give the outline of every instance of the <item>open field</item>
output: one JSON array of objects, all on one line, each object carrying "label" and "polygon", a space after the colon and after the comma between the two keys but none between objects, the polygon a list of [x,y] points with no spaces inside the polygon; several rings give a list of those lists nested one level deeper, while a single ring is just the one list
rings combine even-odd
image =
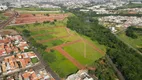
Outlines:
[{"label": "open field", "polygon": [[[103,55],[96,51],[93,47],[86,43],[84,44],[83,42],[79,42],[65,47],[62,48],[66,51],[77,60],[82,64],[87,65],[91,64],[92,63],[99,58],[103,56]],[[84,48],[86,48],[86,52],[84,52]]]},{"label": "open field", "polygon": [[[60,27],[54,28],[56,27],[49,28],[51,27],[46,28],[42,28],[44,27],[40,28],[37,30],[37,34],[41,29],[42,33],[40,33],[44,36],[34,37],[38,42],[44,44],[42,45],[46,45],[51,48],[55,46],[56,46],[60,45],[64,43],[66,44],[66,43],[80,39],[84,39],[86,42],[84,43],[83,41],[73,44],[72,44],[68,46],[63,47],[64,50],[68,52],[68,53],[82,64],[85,65],[89,65],[96,60],[103,56],[104,54],[98,51],[91,45],[89,44],[94,44],[98,47],[105,52],[105,46],[100,45],[96,42],[91,41],[88,37],[84,36],[80,36],[80,35],[73,31],[69,30],[69,32],[67,31],[65,27]],[[84,48],[87,48],[86,49],[86,59],[84,56]],[[48,32],[53,33],[58,33],[56,34],[48,34]],[[33,31],[35,30],[30,30]],[[85,47],[83,46],[85,45]]]},{"label": "open field", "polygon": [[26,8],[15,8],[15,10],[20,11],[57,11],[61,9],[57,8],[42,8],[32,7],[28,8],[30,7]]},{"label": "open field", "polygon": [[118,34],[118,36],[124,41],[134,47],[138,49],[138,48],[142,48],[142,36],[137,34],[138,36],[138,38],[137,39],[133,39],[127,36],[126,36],[125,32]]},{"label": "open field", "polygon": [[[55,72],[59,74],[60,77],[65,77],[70,74],[76,71],[78,70],[76,69],[82,69],[86,68],[89,69],[91,68],[96,69],[92,67],[91,66],[92,63],[100,58],[105,55],[106,50],[105,46],[101,45],[96,41],[95,42],[93,41],[89,38],[85,36],[80,35],[74,31],[71,30],[66,27],[66,25],[67,19],[63,19],[65,20],[57,21],[53,24],[50,23],[52,22],[47,23],[35,24],[37,23],[31,24],[22,25],[16,26],[9,26],[9,28],[13,28],[21,32],[24,30],[29,30],[31,35],[30,37],[34,38],[36,41],[37,42],[43,45],[46,45],[47,47],[47,49],[45,51],[49,54],[48,52],[52,52],[49,50],[53,50],[55,51],[51,53],[53,54],[47,55],[48,54],[44,53],[43,56],[45,60],[49,58],[50,56],[50,55],[54,56],[52,55],[56,56],[54,61],[50,63],[49,63],[51,67]],[[57,65],[58,63],[58,67]],[[66,67],[67,66],[69,67]]]},{"label": "open field", "polygon": [[41,23],[45,21],[49,21],[52,22],[57,21],[61,21],[64,20],[67,16],[68,18],[68,14],[47,14],[49,13],[41,14],[36,14],[26,13],[28,14],[24,13],[21,13],[17,19],[16,18],[15,24],[22,24],[35,23]]},{"label": "open field", "polygon": [[[67,76],[72,73],[75,73],[77,71],[77,67],[75,66],[67,59],[57,51],[56,50],[51,54],[54,54],[56,58],[54,62],[50,63],[48,63],[53,70],[61,77],[63,78],[63,77]],[[49,56],[45,53],[44,55],[43,55],[45,59]],[[68,66],[68,67],[67,68],[67,66]]]}]

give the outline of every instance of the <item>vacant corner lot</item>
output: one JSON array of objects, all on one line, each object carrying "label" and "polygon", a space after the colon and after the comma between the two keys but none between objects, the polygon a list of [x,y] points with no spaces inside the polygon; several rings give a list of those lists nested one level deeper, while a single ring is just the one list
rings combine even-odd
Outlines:
[{"label": "vacant corner lot", "polygon": [[[46,51],[55,50],[49,55],[50,54],[43,53],[45,54],[42,54],[44,59],[46,60],[47,59],[51,56],[50,55],[53,55],[55,56],[55,60],[54,61],[50,63],[48,61],[48,63],[51,67],[59,76],[63,78],[72,73],[76,72],[78,68],[79,70],[80,68],[79,66],[91,67],[90,65],[95,61],[99,59],[100,58],[105,55],[106,48],[104,48],[106,47],[97,43],[99,42],[95,42],[89,39],[88,37],[80,35],[74,31],[71,30],[66,27],[67,18],[62,21],[57,21],[53,23],[52,22],[37,24],[38,23],[15,26],[10,26],[7,28],[12,28],[17,30],[20,32],[21,32],[26,29],[30,31],[31,35],[36,41],[37,42],[41,44],[46,45],[47,47]],[[67,54],[65,54],[61,52],[65,52]]]}]

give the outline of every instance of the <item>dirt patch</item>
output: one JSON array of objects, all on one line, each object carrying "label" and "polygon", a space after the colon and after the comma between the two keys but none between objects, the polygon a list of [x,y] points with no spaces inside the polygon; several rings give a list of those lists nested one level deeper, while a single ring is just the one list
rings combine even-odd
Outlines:
[{"label": "dirt patch", "polygon": [[47,15],[41,14],[20,14],[20,15],[16,20],[15,24],[21,24],[25,23],[25,24],[37,22],[42,23],[40,22],[48,21],[53,22],[55,20],[59,21],[64,20],[67,16],[68,18],[68,14],[51,14]]},{"label": "dirt patch", "polygon": [[0,31],[0,35],[10,35],[8,34],[12,35],[15,35],[20,34],[14,30],[10,29],[3,29],[1,30]]},{"label": "dirt patch", "polygon": [[79,39],[80,40],[76,40],[71,42],[67,42],[67,43],[56,46],[55,46],[51,48],[47,48],[46,51],[48,52],[52,49],[54,49],[54,47],[62,47],[70,45],[78,42],[83,41]]}]

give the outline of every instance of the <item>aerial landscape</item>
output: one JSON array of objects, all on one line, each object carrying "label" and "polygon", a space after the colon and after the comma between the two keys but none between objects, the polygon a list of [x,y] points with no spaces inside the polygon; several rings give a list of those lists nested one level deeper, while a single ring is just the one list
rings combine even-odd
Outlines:
[{"label": "aerial landscape", "polygon": [[142,0],[0,0],[0,80],[142,80]]}]

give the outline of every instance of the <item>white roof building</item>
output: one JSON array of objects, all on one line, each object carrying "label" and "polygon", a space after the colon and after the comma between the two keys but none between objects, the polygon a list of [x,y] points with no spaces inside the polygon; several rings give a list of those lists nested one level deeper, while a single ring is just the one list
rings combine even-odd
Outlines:
[{"label": "white roof building", "polygon": [[4,5],[1,5],[0,3],[0,11],[4,11],[4,10],[8,9],[8,7]]},{"label": "white roof building", "polygon": [[88,75],[88,71],[86,70],[80,70],[75,74],[71,74],[73,75],[68,76],[66,80],[95,80]]}]

